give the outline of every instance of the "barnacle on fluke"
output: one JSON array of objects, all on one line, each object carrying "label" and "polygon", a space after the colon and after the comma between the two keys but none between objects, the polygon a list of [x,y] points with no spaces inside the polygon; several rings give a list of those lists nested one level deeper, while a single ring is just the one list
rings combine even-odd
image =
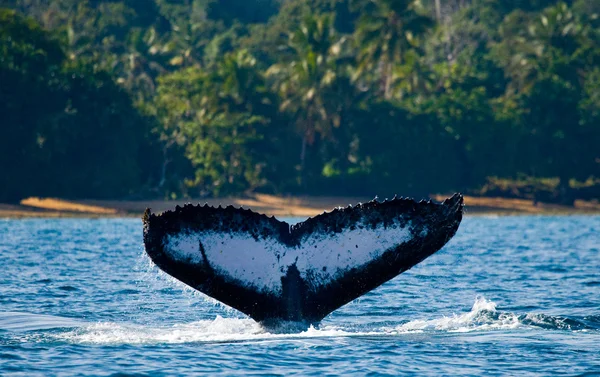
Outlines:
[{"label": "barnacle on fluke", "polygon": [[462,218],[464,200],[459,193],[439,204],[403,198],[396,198],[382,202],[374,200],[363,204],[335,209],[291,226],[285,222],[245,209],[229,206],[225,208],[189,204],[158,215],[152,214],[148,208],[144,215],[144,241],[147,253],[159,268],[188,285],[248,315],[257,321],[274,320],[286,320],[316,323],[334,310],[377,287],[412,267],[437,251],[456,233]]}]

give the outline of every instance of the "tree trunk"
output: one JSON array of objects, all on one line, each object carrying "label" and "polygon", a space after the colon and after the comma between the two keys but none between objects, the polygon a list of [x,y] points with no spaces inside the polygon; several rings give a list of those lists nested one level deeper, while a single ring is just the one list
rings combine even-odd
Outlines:
[{"label": "tree trunk", "polygon": [[385,85],[384,90],[384,98],[386,99],[390,99],[391,95],[391,91],[392,71],[392,64],[390,63],[385,63],[384,68]]},{"label": "tree trunk", "polygon": [[299,182],[301,187],[304,187],[305,183],[304,175],[305,171],[305,166],[306,152],[308,140],[308,131],[305,131],[302,140],[300,159],[300,182]]},{"label": "tree trunk", "polygon": [[435,0],[435,11],[436,19],[438,22],[438,24],[441,20],[441,9],[440,0]]},{"label": "tree trunk", "polygon": [[169,143],[163,146],[163,164],[162,164],[160,180],[158,186],[159,190],[160,189],[164,188],[166,182],[167,172],[167,167],[171,161],[171,160],[168,156],[168,152],[169,148],[171,145],[171,143]]},{"label": "tree trunk", "polygon": [[467,142],[462,138],[455,142],[455,146],[457,155],[457,160],[459,164],[459,186],[463,192],[467,192],[472,186],[472,169],[471,162],[467,153]]},{"label": "tree trunk", "polygon": [[570,177],[559,177],[559,183],[557,187],[558,193],[558,199],[560,204],[571,206],[574,206],[575,199],[573,193],[573,191],[569,184]]}]

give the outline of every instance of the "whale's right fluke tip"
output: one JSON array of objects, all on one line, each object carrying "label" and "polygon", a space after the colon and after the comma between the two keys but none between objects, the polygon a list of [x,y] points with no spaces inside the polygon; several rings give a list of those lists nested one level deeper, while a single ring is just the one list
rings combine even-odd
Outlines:
[{"label": "whale's right fluke tip", "polygon": [[453,208],[459,206],[463,206],[464,204],[464,196],[460,193],[455,193],[453,196],[446,199],[442,202],[443,205],[448,206]]}]

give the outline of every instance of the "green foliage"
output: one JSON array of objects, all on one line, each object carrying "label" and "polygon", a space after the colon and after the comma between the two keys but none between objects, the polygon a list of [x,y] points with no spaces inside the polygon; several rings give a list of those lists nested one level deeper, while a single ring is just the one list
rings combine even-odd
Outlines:
[{"label": "green foliage", "polygon": [[274,112],[274,98],[268,93],[262,72],[257,69],[255,59],[244,50],[227,55],[212,71],[204,71],[195,67],[173,73],[160,79],[155,106],[163,128],[163,140],[175,139],[184,149],[186,155],[196,170],[195,178],[188,181],[188,186],[198,188],[197,194],[206,195],[210,194],[219,195],[233,194],[263,185],[263,172],[267,155],[260,152],[260,145],[268,134],[268,127]]},{"label": "green foliage", "polygon": [[[2,135],[0,139],[0,201],[15,201],[30,195],[84,197],[164,197],[234,195],[255,190],[278,193],[347,194],[406,194],[418,196],[453,190],[510,194],[502,182],[514,179],[522,196],[538,200],[534,192],[547,192],[542,199],[571,203],[577,195],[594,198],[600,173],[600,12],[596,1],[404,0],[55,0],[0,0],[0,22],[0,104]],[[578,187],[574,180],[593,183]]]},{"label": "green foliage", "polygon": [[6,41],[2,46],[0,64],[0,111],[3,115],[2,126],[3,135],[0,139],[0,163],[3,173],[0,177],[0,201],[15,201],[29,195],[80,197],[107,197],[124,196],[140,186],[140,170],[143,165],[138,158],[140,136],[145,134],[148,125],[132,106],[128,95],[114,83],[108,73],[95,71],[88,65],[75,61],[66,60],[59,42],[30,19],[20,16],[13,11],[0,10],[0,40]]},{"label": "green foliage", "polygon": [[362,73],[367,70],[372,71],[380,64],[379,73],[376,77],[381,77],[383,82],[382,89],[385,98],[389,99],[391,95],[390,87],[393,80],[393,65],[405,63],[408,51],[419,47],[419,39],[432,27],[432,20],[419,12],[416,2],[408,0],[372,0],[356,2],[362,11],[357,24],[356,37],[361,63],[358,71]]},{"label": "green foliage", "polygon": [[257,0],[253,1],[241,0],[211,0],[206,9],[208,18],[223,21],[226,25],[230,25],[235,22],[248,23],[266,23],[270,17],[277,13],[278,8],[275,0]]},{"label": "green foliage", "polygon": [[298,168],[300,172],[299,183],[303,184],[308,148],[314,144],[317,137],[329,139],[333,138],[333,129],[340,126],[340,116],[337,96],[332,95],[344,69],[343,45],[345,40],[337,38],[333,26],[332,19],[328,16],[315,17],[307,16],[296,31],[290,34],[288,46],[292,52],[289,60],[282,63],[271,66],[267,72],[274,80],[276,88],[282,99],[281,110],[288,112],[295,121],[297,131],[301,136],[302,141]]},{"label": "green foliage", "polygon": [[[597,146],[598,136],[597,126],[592,128],[586,121],[587,113],[580,111],[582,105],[593,113],[593,108],[586,106],[586,85],[593,76],[599,61],[600,47],[594,31],[581,15],[576,15],[564,2],[535,14],[511,14],[504,21],[501,32],[503,40],[494,47],[494,55],[510,79],[506,95],[507,103],[514,103],[519,110],[514,113],[513,122],[519,126],[521,136],[520,147],[517,151],[523,172],[530,175],[558,176],[565,186],[571,178],[586,179],[598,168],[596,160],[599,155]],[[515,17],[526,23],[527,27],[522,28],[515,25]]]}]

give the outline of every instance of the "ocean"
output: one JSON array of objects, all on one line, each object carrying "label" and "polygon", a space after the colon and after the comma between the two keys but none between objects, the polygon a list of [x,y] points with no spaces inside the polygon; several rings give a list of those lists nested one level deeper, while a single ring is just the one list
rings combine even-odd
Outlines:
[{"label": "ocean", "polygon": [[398,277],[329,315],[320,324],[302,332],[295,328],[265,329],[251,319],[187,287],[155,268],[143,251],[141,219],[54,219],[0,220],[0,376],[71,376],[278,375],[327,376],[347,375],[370,376],[425,375],[555,375],[600,376],[600,216],[466,216],[455,237],[442,250]]}]

